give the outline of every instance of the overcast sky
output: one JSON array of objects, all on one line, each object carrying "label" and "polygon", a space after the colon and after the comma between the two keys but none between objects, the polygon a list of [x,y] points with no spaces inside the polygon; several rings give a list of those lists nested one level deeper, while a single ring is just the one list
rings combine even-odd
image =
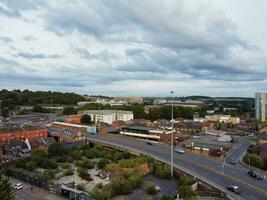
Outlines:
[{"label": "overcast sky", "polygon": [[267,0],[136,0],[132,1],[118,0],[67,0],[63,1],[19,0],[0,0],[0,88],[63,91],[74,92],[84,94],[98,94],[114,96],[167,96],[172,89],[177,96],[198,95],[221,96],[253,96],[256,91],[267,91]]}]

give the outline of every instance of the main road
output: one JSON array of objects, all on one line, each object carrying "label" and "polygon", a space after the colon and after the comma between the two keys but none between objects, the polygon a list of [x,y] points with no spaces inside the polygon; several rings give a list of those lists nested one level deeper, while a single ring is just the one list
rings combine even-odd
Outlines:
[{"label": "main road", "polygon": [[[234,195],[234,198],[238,199],[257,200],[267,200],[267,181],[265,180],[260,181],[252,178],[248,176],[246,170],[237,166],[222,162],[199,154],[195,154],[187,150],[184,155],[174,154],[174,166],[178,169],[187,173],[219,189],[220,190],[232,195],[230,192],[225,189],[226,186],[231,185],[238,185],[242,192],[239,196]],[[170,147],[162,144],[147,145],[145,141],[130,137],[127,137],[119,135],[100,135],[96,134],[88,136],[89,141],[97,142],[115,147],[120,149],[124,149],[134,153],[136,153],[150,156],[161,161],[170,164]]]}]

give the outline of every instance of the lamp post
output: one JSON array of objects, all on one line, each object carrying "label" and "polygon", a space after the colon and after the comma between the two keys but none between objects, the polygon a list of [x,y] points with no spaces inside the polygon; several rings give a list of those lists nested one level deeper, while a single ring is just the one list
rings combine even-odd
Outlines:
[{"label": "lamp post", "polygon": [[171,107],[171,111],[172,109],[171,116],[171,177],[173,177],[173,93],[175,92],[171,91],[171,100],[172,98]]}]

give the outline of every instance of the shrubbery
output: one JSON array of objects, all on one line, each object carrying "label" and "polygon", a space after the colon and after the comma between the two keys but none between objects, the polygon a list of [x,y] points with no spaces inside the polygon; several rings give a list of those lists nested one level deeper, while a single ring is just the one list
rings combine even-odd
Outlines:
[{"label": "shrubbery", "polygon": [[150,182],[146,185],[146,190],[147,194],[154,195],[157,193],[156,186],[154,183]]},{"label": "shrubbery", "polygon": [[247,164],[257,168],[262,168],[260,169],[264,168],[264,163],[261,157],[255,154],[250,153],[246,153],[246,154],[243,159],[243,161]]}]

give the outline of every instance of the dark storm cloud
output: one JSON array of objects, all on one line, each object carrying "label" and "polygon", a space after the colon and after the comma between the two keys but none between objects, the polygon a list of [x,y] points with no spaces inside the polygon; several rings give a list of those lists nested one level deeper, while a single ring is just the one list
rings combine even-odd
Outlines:
[{"label": "dark storm cloud", "polygon": [[62,56],[55,54],[51,55],[47,55],[40,53],[35,53],[37,54],[30,53],[20,52],[15,56],[20,57],[22,57],[28,59],[46,59],[53,58],[51,59],[59,58]]}]

